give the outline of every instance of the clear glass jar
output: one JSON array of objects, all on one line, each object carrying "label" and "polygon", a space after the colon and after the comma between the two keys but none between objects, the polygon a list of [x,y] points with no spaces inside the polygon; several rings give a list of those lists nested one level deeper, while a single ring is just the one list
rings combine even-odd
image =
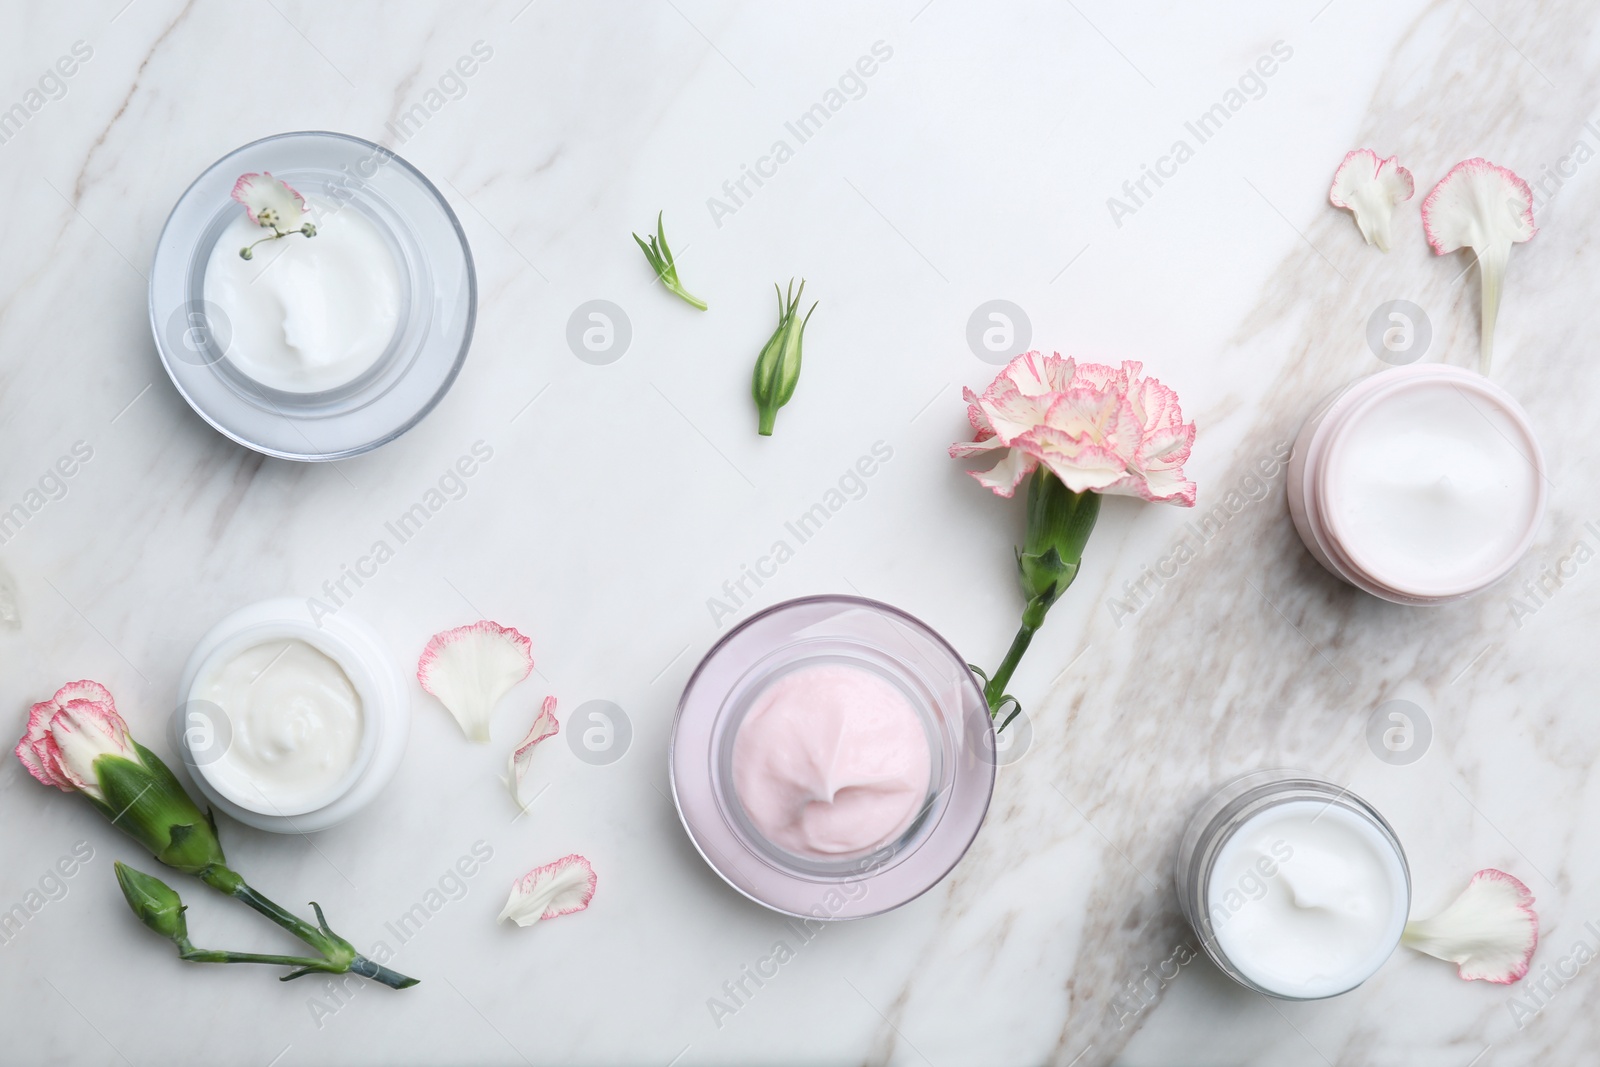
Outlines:
[{"label": "clear glass jar", "polygon": [[[1180,840],[1175,875],[1179,905],[1202,947],[1219,969],[1243,986],[1279,999],[1313,1000],[1348,992],[1372,976],[1398,945],[1410,908],[1411,883],[1404,851],[1392,828],[1370,804],[1341,786],[1294,770],[1255,771],[1229,782],[1204,802],[1191,818]],[[1268,980],[1249,960],[1231,958],[1218,936],[1219,929],[1240,910],[1227,899],[1236,886],[1222,884],[1217,861],[1232,840],[1254,821],[1296,805],[1314,805],[1318,818],[1325,814],[1354,831],[1355,837],[1374,849],[1387,880],[1382,890],[1389,898],[1385,914],[1360,960],[1318,985],[1295,989]],[[1279,872],[1264,868],[1249,887],[1262,886],[1259,898],[1248,892],[1239,895],[1245,906],[1261,901],[1270,890],[1266,882]]]},{"label": "clear glass jar", "polygon": [[[738,625],[706,654],[687,684],[677,712],[668,759],[673,796],[687,833],[708,864],[737,891],[770,909],[803,919],[828,921],[873,916],[902,905],[937,884],[963,856],[982,823],[993,789],[997,763],[993,726],[981,690],[965,662],[940,636],[914,617],[888,605],[858,597],[831,595],[800,598],[773,606]],[[900,690],[919,715],[930,744],[929,794],[917,816],[895,840],[869,852],[823,859],[795,855],[766,840],[743,810],[731,775],[733,740],[754,699],[779,676],[802,666],[843,663],[872,673]]]},{"label": "clear glass jar", "polygon": [[[149,315],[159,355],[176,389],[201,417],[232,440],[269,456],[302,461],[334,460],[365,453],[403,434],[437,405],[455,380],[470,346],[476,315],[476,272],[465,234],[443,196],[419,171],[387,148],[359,138],[331,132],[309,131],[279,134],[237,148],[208,167],[179,198],[158,239],[150,274]],[[243,209],[230,195],[241,174],[267,172],[343,211],[356,212],[379,234],[394,260],[402,291],[399,324],[385,352],[368,370],[344,384],[318,392],[288,392],[253,381],[226,357],[233,331],[225,310],[207,298],[204,283],[213,248]]]}]

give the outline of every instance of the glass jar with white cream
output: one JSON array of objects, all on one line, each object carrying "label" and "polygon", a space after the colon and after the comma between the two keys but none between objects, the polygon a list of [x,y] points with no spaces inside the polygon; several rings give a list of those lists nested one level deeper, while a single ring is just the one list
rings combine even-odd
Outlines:
[{"label": "glass jar with white cream", "polygon": [[1531,545],[1543,515],[1548,481],[1543,455],[1524,411],[1509,394],[1479,374],[1446,365],[1415,364],[1386,370],[1359,380],[1330,397],[1305,423],[1296,441],[1287,474],[1287,496],[1293,523],[1311,554],[1335,576],[1376,596],[1401,604],[1436,605],[1471,596],[1507,575]]},{"label": "glass jar with white cream", "polygon": [[[335,132],[307,131],[281,134],[238,147],[208,167],[180,197],[158,239],[150,276],[149,313],[159,354],[176,388],[195,411],[221,433],[258,452],[284,459],[321,462],[360,454],[390,441],[420,421],[440,401],[462,368],[475,327],[476,271],[464,232],[444,197],[416,168],[382,145]],[[296,228],[274,240],[232,196],[244,178],[285,182],[305,206],[294,222],[312,224],[313,237]]]},{"label": "glass jar with white cream", "polygon": [[1180,843],[1175,879],[1180,906],[1207,955],[1226,974],[1248,988],[1282,999],[1307,1000],[1334,996],[1354,989],[1378,970],[1398,946],[1410,909],[1410,875],[1404,852],[1390,825],[1366,802],[1338,785],[1292,771],[1261,771],[1234,780],[1207,800],[1189,821]]},{"label": "glass jar with white cream", "polygon": [[229,615],[202,638],[186,665],[173,724],[179,750],[198,787],[217,807],[250,826],[282,832],[303,832],[324,828],[350,817],[382,789],[397,768],[409,733],[409,707],[403,675],[375,632],[347,614],[312,619],[302,601],[286,598],[255,604]]}]

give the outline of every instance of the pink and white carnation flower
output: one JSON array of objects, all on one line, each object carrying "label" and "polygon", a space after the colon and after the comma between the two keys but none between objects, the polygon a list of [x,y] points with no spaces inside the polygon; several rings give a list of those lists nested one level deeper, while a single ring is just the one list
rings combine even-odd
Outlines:
[{"label": "pink and white carnation flower", "polygon": [[1012,497],[1018,484],[1042,464],[1071,491],[1123,495],[1193,507],[1197,488],[1182,472],[1195,436],[1195,424],[1184,422],[1176,393],[1156,379],[1143,375],[1140,361],[1124,361],[1120,367],[1077,362],[1073,359],[1031,351],[1012,359],[981,396],[968,389],[964,393],[976,440],[952,444],[948,452],[955,459],[1001,452],[1000,460],[991,470],[969,472],[982,484],[1002,497]]},{"label": "pink and white carnation flower", "polygon": [[62,686],[50,699],[31,706],[26,732],[13,752],[36,781],[70,792],[82,791],[99,801],[104,797],[93,763],[106,754],[138,760],[127,725],[117,711],[110,692],[96,681],[82,680]]}]

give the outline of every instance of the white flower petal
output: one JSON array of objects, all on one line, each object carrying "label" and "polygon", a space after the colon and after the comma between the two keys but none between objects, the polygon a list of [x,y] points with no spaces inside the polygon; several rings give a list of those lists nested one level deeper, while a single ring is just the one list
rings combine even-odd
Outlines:
[{"label": "white flower petal", "polygon": [[1407,923],[1401,942],[1416,950],[1458,964],[1458,975],[1465,980],[1483,980],[1499,984],[1515,983],[1525,975],[1538,940],[1538,917],[1532,906],[1535,899],[1525,884],[1511,875],[1491,868],[1477,872],[1466,888],[1451,905],[1433,918]]},{"label": "white flower petal", "polygon": [[1414,192],[1414,183],[1411,173],[1399,164],[1397,157],[1381,158],[1372,149],[1358,149],[1348,153],[1336,171],[1329,195],[1331,204],[1351,211],[1364,238],[1385,253],[1389,250],[1391,216],[1396,203],[1410,199]]},{"label": "white flower petal", "polygon": [[1479,157],[1456,164],[1425,198],[1421,210],[1425,233],[1434,253],[1441,255],[1469,246],[1476,254],[1481,283],[1481,370],[1487,375],[1491,365],[1494,333],[1503,281],[1512,245],[1530,240],[1537,232],[1532,213],[1533,200],[1530,186],[1513,172]]},{"label": "white flower petal", "polygon": [[530,871],[514,883],[506,905],[497,921],[509,919],[520,926],[528,926],[540,921],[587,909],[595,891],[596,876],[588,860],[580,855],[572,854]]},{"label": "white flower petal", "polygon": [[527,735],[510,756],[508,767],[508,782],[513,798],[521,809],[531,802],[523,799],[523,783],[531,763],[534,748],[540,742],[559,733],[559,722],[554,715],[557,705],[554,695],[545,697],[540,711]]},{"label": "white flower petal", "polygon": [[294,230],[302,224],[302,217],[308,208],[302,196],[285,182],[272,176],[270,172],[242,174],[237,180],[231,195],[232,199],[244,206],[251,221],[258,225],[280,231]]},{"label": "white flower petal", "polygon": [[1038,466],[1038,459],[1020,449],[1013,448],[1008,450],[1000,461],[987,471],[969,471],[968,473],[981,484],[1003,497],[1010,497],[1014,494],[1016,486]]},{"label": "white flower petal", "polygon": [[456,719],[470,740],[482,743],[490,741],[489,722],[495,706],[510,689],[529,675],[533,667],[531,641],[516,630],[485,619],[473,624],[436,634],[428,643],[419,662],[417,677],[423,689],[438,698]]}]

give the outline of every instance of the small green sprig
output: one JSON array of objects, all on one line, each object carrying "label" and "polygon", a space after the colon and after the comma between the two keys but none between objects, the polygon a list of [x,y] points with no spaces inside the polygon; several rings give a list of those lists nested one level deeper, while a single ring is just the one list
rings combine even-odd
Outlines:
[{"label": "small green sprig", "polygon": [[778,409],[787,404],[794,394],[801,368],[803,331],[817,305],[815,301],[804,318],[798,317],[797,311],[805,286],[803,278],[797,292],[791,279],[788,295],[778,289],[779,321],[773,334],[759,354],[753,373],[752,394],[758,409],[758,434],[771,437]]},{"label": "small green sprig", "polygon": [[679,280],[674,259],[664,233],[663,213],[658,212],[657,234],[649,238],[648,243],[636,233],[632,236],[645,255],[656,275],[667,289],[694,308],[703,311],[707,309],[707,304],[687,291]]}]

